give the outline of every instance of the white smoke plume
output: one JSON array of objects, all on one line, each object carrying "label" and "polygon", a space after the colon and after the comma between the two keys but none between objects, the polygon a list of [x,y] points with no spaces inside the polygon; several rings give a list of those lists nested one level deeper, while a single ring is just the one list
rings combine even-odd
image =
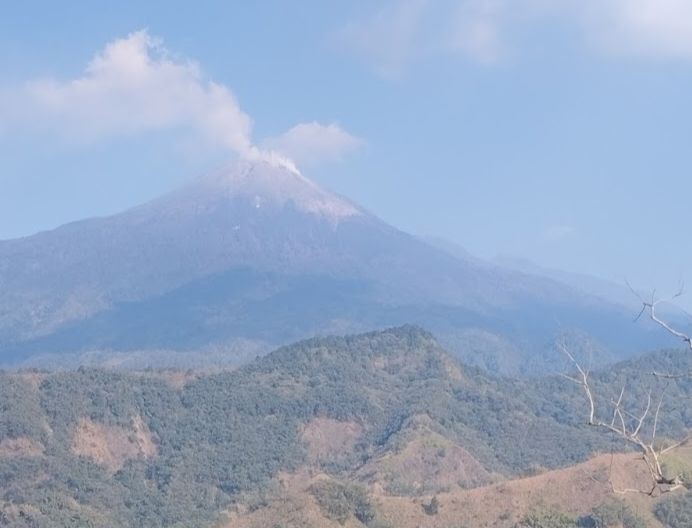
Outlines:
[{"label": "white smoke plume", "polygon": [[[6,107],[0,110],[6,129],[8,120],[18,127],[43,130],[80,141],[94,141],[120,136],[129,136],[167,130],[190,130],[215,147],[222,147],[246,159],[261,159],[297,172],[295,162],[284,154],[257,148],[252,139],[252,118],[241,107],[230,89],[205,77],[199,65],[195,62],[174,57],[163,45],[161,40],[142,30],[109,43],[93,57],[80,76],[66,81],[52,78],[28,81],[15,97],[6,98]],[[323,147],[313,134],[303,137],[304,144],[296,145],[300,138],[294,138],[294,147],[302,153]],[[314,154],[313,159],[333,159],[335,146],[331,144],[329,156]]]}]

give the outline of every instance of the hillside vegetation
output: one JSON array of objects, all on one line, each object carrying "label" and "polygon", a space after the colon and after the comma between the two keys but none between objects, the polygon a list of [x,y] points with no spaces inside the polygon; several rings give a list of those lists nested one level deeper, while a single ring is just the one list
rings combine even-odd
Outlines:
[{"label": "hillside vegetation", "polygon": [[[255,526],[252,516],[277,515],[268,526],[378,526],[393,526],[399,501],[423,512],[419,525],[448,527],[440,521],[450,512],[450,498],[482,489],[499,491],[505,481],[583,462],[593,454],[621,451],[625,446],[583,425],[584,402],[579,390],[557,377],[526,381],[490,377],[481,371],[461,365],[441,349],[431,335],[413,326],[357,336],[315,339],[288,346],[235,371],[211,373],[175,372],[130,372],[89,369],[53,373],[29,372],[0,374],[0,526],[23,527],[209,527],[235,518],[233,526]],[[688,400],[692,387],[687,380],[672,380],[662,434],[675,434],[692,424]],[[646,391],[645,375],[652,357],[621,365],[599,378],[599,388],[605,391],[629,377],[633,386]],[[678,368],[688,368],[685,355],[662,352],[658,359]],[[672,526],[685,517],[663,504],[655,511]],[[524,506],[541,498],[521,495]],[[578,513],[585,515],[594,504],[586,504]],[[296,524],[278,522],[294,517]],[[517,522],[510,514],[503,522]]]}]

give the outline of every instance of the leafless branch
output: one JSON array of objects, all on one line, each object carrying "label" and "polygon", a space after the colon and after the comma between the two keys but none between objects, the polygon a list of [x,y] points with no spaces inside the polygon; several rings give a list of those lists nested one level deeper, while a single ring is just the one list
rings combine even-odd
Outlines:
[{"label": "leafless branch", "polygon": [[655,449],[655,444],[661,408],[662,408],[665,389],[659,398],[653,418],[650,440],[645,440],[643,436],[644,426],[652,415],[652,392],[648,391],[645,406],[639,415],[624,408],[625,384],[621,389],[617,400],[611,400],[612,408],[612,417],[610,422],[605,422],[597,418],[596,404],[588,373],[579,363],[575,357],[563,343],[558,346],[575,368],[578,374],[574,376],[563,374],[564,378],[582,387],[589,404],[589,413],[588,424],[595,427],[601,428],[619,437],[636,448],[641,454],[651,476],[652,488],[647,491],[632,489],[619,490],[615,488],[611,479],[611,487],[614,493],[626,493],[635,492],[650,495],[672,491],[681,487],[683,482],[680,476],[669,477],[664,472],[660,457],[692,439],[692,435],[680,442],[659,451]]},{"label": "leafless branch", "polygon": [[655,441],[658,425],[659,416],[663,401],[665,393],[668,387],[667,384],[660,396],[659,400],[655,414],[654,419],[652,430],[651,444],[653,445],[654,441]]},{"label": "leafless branch", "polygon": [[643,313],[648,312],[650,319],[665,330],[670,334],[682,340],[691,351],[692,349],[692,336],[678,330],[659,317],[656,311],[657,307],[662,303],[671,302],[683,295],[685,291],[685,287],[684,282],[681,282],[678,289],[675,294],[667,298],[656,299],[656,290],[652,291],[650,299],[646,299],[642,296],[626,281],[629,288],[642,304],[641,310],[635,320],[639,319]]},{"label": "leafless branch", "polygon": [[565,355],[569,358],[580,374],[580,379],[564,376],[568,379],[582,386],[588,398],[590,406],[590,411],[588,423],[590,425],[594,425],[595,407],[595,403],[588,379],[588,374],[581,366],[565,345],[562,342],[559,346]]},{"label": "leafless branch", "polygon": [[[622,386],[617,399],[609,399],[612,410],[608,412],[609,422],[602,421],[599,417],[607,411],[597,409],[597,404],[588,371],[581,366],[573,353],[563,343],[557,345],[576,370],[576,374],[563,374],[564,378],[580,386],[584,392],[589,405],[588,424],[603,429],[627,442],[640,452],[651,477],[651,488],[645,490],[630,488],[620,490],[615,488],[612,481],[613,456],[611,460],[609,478],[612,491],[619,494],[636,492],[651,495],[673,491],[683,486],[683,481],[680,475],[671,476],[666,475],[661,462],[661,458],[675,449],[692,442],[692,434],[681,440],[665,447],[656,448],[656,441],[664,398],[669,382],[663,389],[653,411],[653,396],[651,390],[647,393],[645,402],[639,410],[631,411],[626,408],[626,384]],[[683,341],[692,352],[692,336],[674,327],[659,316],[657,309],[661,303],[673,301],[684,294],[684,283],[680,284],[678,291],[668,299],[657,299],[655,290],[646,298],[638,292],[626,281],[631,291],[641,301],[641,309],[634,320],[638,320],[646,313],[653,322],[671,335]],[[654,378],[671,380],[688,377],[692,377],[692,371],[685,373],[665,373],[653,369]],[[650,429],[650,435],[644,436]]]},{"label": "leafless branch", "polygon": [[659,372],[654,370],[652,374],[656,377],[663,379],[681,379],[688,378],[692,377],[692,371],[685,373],[680,374],[664,373]]},{"label": "leafless branch", "polygon": [[647,398],[647,402],[646,407],[643,413],[639,419],[636,427],[632,435],[637,436],[641,430],[641,428],[650,410],[651,404],[651,391],[648,392]]},{"label": "leafless branch", "polygon": [[692,440],[692,435],[688,436],[682,440],[667,447],[659,452],[662,455],[667,453],[684,445],[688,443]]}]

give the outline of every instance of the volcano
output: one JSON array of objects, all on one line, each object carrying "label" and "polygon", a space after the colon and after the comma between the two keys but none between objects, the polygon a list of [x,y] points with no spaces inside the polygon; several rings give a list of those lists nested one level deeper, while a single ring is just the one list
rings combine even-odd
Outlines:
[{"label": "volcano", "polygon": [[644,326],[632,324],[630,311],[555,280],[509,269],[474,258],[456,257],[386,223],[353,202],[319,186],[287,163],[272,161],[239,161],[152,201],[113,216],[83,220],[28,237],[0,242],[0,362],[5,365],[69,365],[91,363],[161,366],[236,364],[288,342],[319,334],[358,332],[407,323],[422,325],[435,332],[443,343],[466,361],[502,373],[539,373],[555,367],[552,345],[558,336],[570,335],[598,352],[597,360],[619,359],[661,344],[661,335]]}]

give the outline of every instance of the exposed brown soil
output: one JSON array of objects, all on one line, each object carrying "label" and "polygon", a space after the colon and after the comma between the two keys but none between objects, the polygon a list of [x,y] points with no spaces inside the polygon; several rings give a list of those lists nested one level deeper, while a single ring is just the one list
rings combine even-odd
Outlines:
[{"label": "exposed brown soil", "polygon": [[23,438],[11,439],[8,438],[0,441],[0,457],[36,457],[41,456],[44,452],[44,446],[40,443],[29,438],[21,437]]},{"label": "exposed brown soil", "polygon": [[388,495],[417,495],[450,490],[458,487],[467,488],[490,483],[493,477],[467,450],[432,430],[423,429],[418,431],[403,447],[396,451],[387,451],[370,461],[357,472],[359,480],[380,488]]},{"label": "exposed brown soil", "polygon": [[338,421],[333,419],[320,417],[312,420],[305,425],[302,432],[302,438],[307,447],[309,461],[318,464],[328,461],[333,461],[352,452],[363,431],[363,426],[356,422],[350,421]]},{"label": "exposed brown soil", "polygon": [[[647,471],[637,454],[599,455],[582,464],[533,476],[466,490],[458,488],[435,495],[439,502],[439,512],[429,516],[422,506],[430,502],[432,496],[410,497],[393,496],[386,493],[381,485],[371,482],[372,500],[383,521],[398,528],[443,528],[461,526],[471,526],[475,528],[510,528],[535,508],[553,508],[576,516],[586,514],[610,498],[624,499],[652,528],[663,528],[650,513],[656,499],[637,493],[617,494],[613,492],[609,478],[616,489],[635,488],[647,482]],[[264,528],[276,525],[288,528],[336,528],[339,524],[325,517],[309,491],[310,486],[321,479],[330,478],[322,474],[305,471],[279,477],[280,488],[266,505],[253,511],[238,509],[230,513],[225,528]],[[354,517],[343,526],[349,527],[363,527]]]},{"label": "exposed brown soil", "polygon": [[313,474],[307,471],[303,471],[298,473],[289,475],[285,474],[279,477],[280,488],[267,506],[251,511],[244,507],[239,507],[228,513],[228,519],[221,525],[225,528],[270,528],[276,526],[283,528],[362,528],[363,524],[352,517],[342,524],[326,517],[313,496],[308,490],[315,483],[328,477],[322,474]]},{"label": "exposed brown soil", "polygon": [[161,371],[145,372],[136,373],[144,377],[163,381],[176,390],[181,390],[189,383],[205,375],[207,372],[188,370],[159,370]]},{"label": "exposed brown soil", "polygon": [[157,447],[152,435],[147,426],[140,417],[133,417],[131,428],[126,428],[101,424],[85,418],[81,419],[76,427],[72,442],[72,452],[78,455],[87,457],[111,471],[116,471],[122,467],[127,460],[141,456],[147,458],[157,455]]},{"label": "exposed brown soil", "polygon": [[[535,507],[548,507],[574,515],[584,515],[607,498],[615,496],[609,482],[611,455],[602,455],[582,464],[565,469],[553,471],[527,478],[513,480],[470,490],[457,490],[437,496],[440,504],[439,513],[434,516],[427,515],[421,505],[430,498],[415,500],[392,497],[381,497],[382,508],[387,519],[395,526],[429,528],[465,523],[475,527],[512,527]],[[615,489],[634,488],[639,484],[647,482],[648,477],[646,468],[637,455],[617,455],[612,458],[612,481]],[[649,513],[652,499],[636,493],[616,496],[623,498],[645,516],[651,527],[659,526]]]},{"label": "exposed brown soil", "polygon": [[34,390],[38,390],[41,383],[47,376],[47,374],[38,372],[28,371],[21,371],[16,373],[16,377],[24,381],[30,385]]}]

